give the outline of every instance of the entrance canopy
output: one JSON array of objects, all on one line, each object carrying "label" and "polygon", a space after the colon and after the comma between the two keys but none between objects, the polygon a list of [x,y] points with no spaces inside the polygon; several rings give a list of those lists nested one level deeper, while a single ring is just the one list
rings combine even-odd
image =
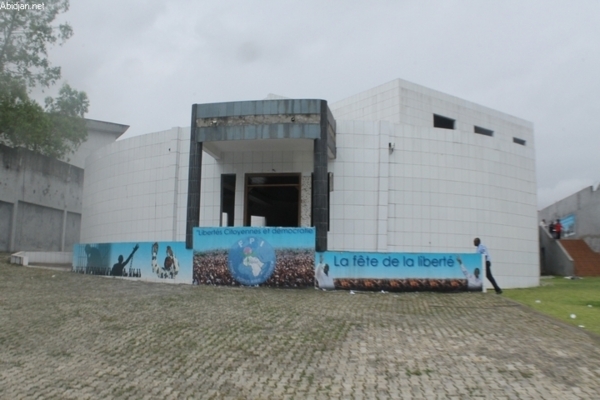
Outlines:
[{"label": "entrance canopy", "polygon": [[314,99],[287,99],[283,100],[269,100],[206,104],[194,105],[192,125],[196,141],[204,143],[213,142],[232,142],[252,140],[258,140],[262,143],[266,139],[282,139],[286,141],[298,139],[324,140],[329,158],[335,158],[335,122],[325,100]]},{"label": "entrance canopy", "polygon": [[300,151],[313,151],[314,144],[314,140],[308,139],[287,139],[283,140],[269,139],[259,139],[257,140],[242,140],[220,141],[211,141],[203,143],[203,150],[217,160],[221,159],[223,154],[227,152],[264,152]]},{"label": "entrance canopy", "polygon": [[[327,232],[329,209],[329,197],[328,160],[336,157],[336,124],[325,100],[313,99],[278,99],[269,100],[203,104],[197,104],[192,107],[192,127],[191,131],[186,234],[186,247],[191,248],[193,239],[192,230],[199,225],[202,154],[204,150],[218,160],[224,152],[273,151],[301,151],[312,150],[313,156],[311,218],[316,230],[316,251],[327,251]],[[267,199],[278,204],[278,213],[292,214],[288,219],[276,218],[276,213],[271,213],[271,219],[282,225],[291,225],[300,218],[291,210],[298,208],[299,202],[298,197],[299,183],[289,183],[290,187],[263,187],[259,185],[250,185],[246,196],[252,200],[248,205],[250,212],[244,219],[245,224],[249,224],[248,218],[252,217],[252,208],[261,211],[267,208]],[[275,192],[285,197],[281,199],[276,199]]]}]

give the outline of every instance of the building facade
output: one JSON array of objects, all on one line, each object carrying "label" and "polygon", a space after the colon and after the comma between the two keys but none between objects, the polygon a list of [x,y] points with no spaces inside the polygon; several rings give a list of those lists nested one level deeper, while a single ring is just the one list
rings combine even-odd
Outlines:
[{"label": "building facade", "polygon": [[116,140],[129,126],[94,120],[86,119],[88,134],[87,140],[63,160],[54,159],[23,148],[12,148],[0,144],[0,251],[71,251],[74,244],[79,242],[80,236],[85,158],[94,151]]},{"label": "building facade", "polygon": [[177,128],[115,142],[93,153],[86,162],[81,243],[141,241],[187,241],[192,226],[315,226],[317,251],[409,252],[414,253],[460,253],[474,251],[473,238],[478,236],[490,249],[495,277],[502,287],[523,287],[539,285],[539,268],[533,124],[518,118],[402,80],[396,80],[335,103],[314,99],[283,99],[194,105],[191,128]]}]

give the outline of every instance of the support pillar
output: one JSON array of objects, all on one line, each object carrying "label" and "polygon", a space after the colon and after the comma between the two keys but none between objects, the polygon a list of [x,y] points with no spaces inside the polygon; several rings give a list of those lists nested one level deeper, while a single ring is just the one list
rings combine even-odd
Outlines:
[{"label": "support pillar", "polygon": [[329,213],[328,190],[329,192],[328,175],[328,155],[327,146],[328,124],[328,110],[326,101],[321,101],[320,139],[314,139],[314,156],[312,209],[313,223],[316,229],[316,236],[315,251],[320,252],[327,251],[328,215]]},{"label": "support pillar", "polygon": [[190,148],[189,165],[188,188],[187,207],[186,230],[186,249],[193,249],[193,228],[199,226],[200,212],[201,175],[202,169],[202,160],[203,144],[197,141],[197,137],[196,132],[197,128],[196,119],[196,113],[197,105],[192,105],[192,118],[190,132]]}]

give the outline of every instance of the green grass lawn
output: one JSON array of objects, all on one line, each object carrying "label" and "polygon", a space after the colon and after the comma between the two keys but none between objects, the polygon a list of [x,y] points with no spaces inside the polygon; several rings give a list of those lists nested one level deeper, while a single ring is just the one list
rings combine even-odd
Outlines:
[{"label": "green grass lawn", "polygon": [[[575,326],[582,326],[586,330],[600,335],[600,278],[585,278],[572,280],[561,277],[542,277],[540,287],[521,289],[504,290],[504,296],[530,307],[540,312],[554,317]],[[570,318],[573,313],[576,318]]]}]

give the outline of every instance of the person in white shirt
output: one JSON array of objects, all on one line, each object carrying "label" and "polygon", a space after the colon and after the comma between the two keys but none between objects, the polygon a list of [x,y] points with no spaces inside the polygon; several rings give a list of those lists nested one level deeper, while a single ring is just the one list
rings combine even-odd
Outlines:
[{"label": "person in white shirt", "polygon": [[483,282],[480,276],[480,269],[476,267],[471,275],[463,264],[462,260],[458,255],[456,258],[458,262],[463,273],[467,279],[468,283],[468,290],[473,291],[481,291],[483,287]]},{"label": "person in white shirt", "polygon": [[333,278],[329,274],[329,265],[323,262],[323,256],[324,255],[320,254],[319,259],[320,260],[315,270],[315,278],[317,282],[317,286],[322,289],[335,289]]},{"label": "person in white shirt", "polygon": [[491,272],[491,258],[488,251],[486,245],[482,244],[479,238],[475,238],[473,244],[477,247],[476,252],[485,256],[486,272],[486,276],[487,278],[493,286],[496,294],[503,294],[501,289],[496,282]]}]

